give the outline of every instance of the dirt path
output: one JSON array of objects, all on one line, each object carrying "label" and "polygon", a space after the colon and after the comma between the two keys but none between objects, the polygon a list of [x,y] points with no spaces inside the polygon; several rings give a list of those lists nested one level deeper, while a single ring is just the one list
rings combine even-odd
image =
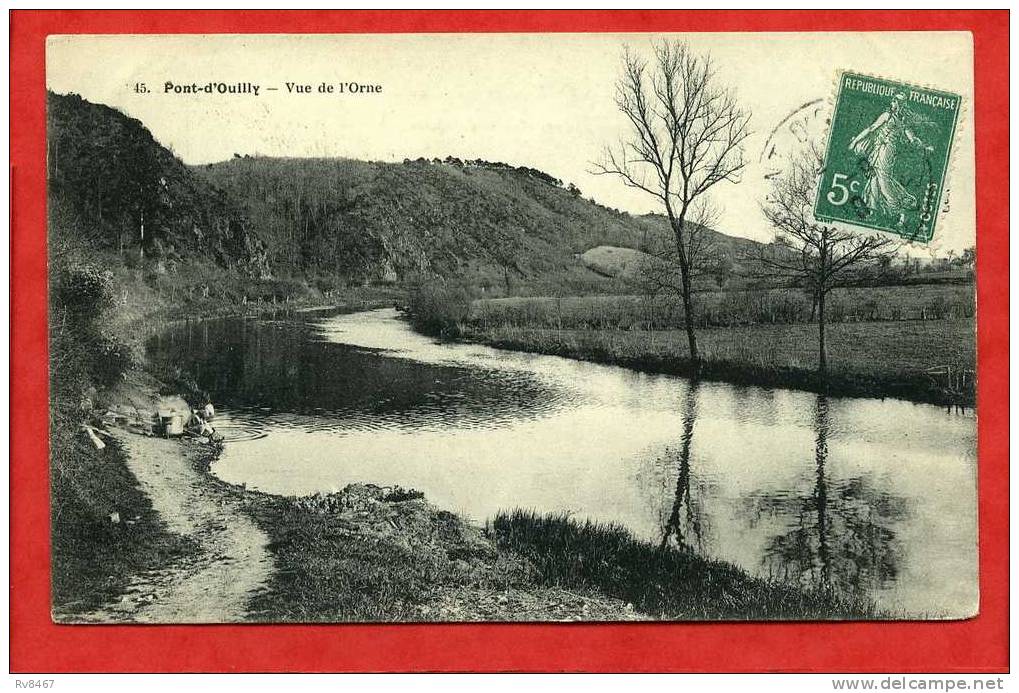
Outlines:
[{"label": "dirt path", "polygon": [[118,432],[117,437],[123,446],[129,467],[170,531],[195,539],[201,547],[198,556],[134,576],[121,600],[85,616],[84,620],[95,622],[123,621],[153,623],[219,623],[245,620],[249,598],[266,583],[272,571],[272,559],[267,549],[268,537],[238,506],[234,499],[216,490],[193,465],[178,441]]}]

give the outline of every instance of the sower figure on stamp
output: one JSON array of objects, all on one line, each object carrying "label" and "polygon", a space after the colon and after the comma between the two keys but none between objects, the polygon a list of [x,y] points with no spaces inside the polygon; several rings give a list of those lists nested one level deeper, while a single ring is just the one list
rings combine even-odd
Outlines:
[{"label": "sower figure on stamp", "polygon": [[917,120],[905,105],[906,93],[898,92],[891,100],[888,109],[880,114],[873,123],[853,138],[848,148],[865,159],[868,180],[863,192],[863,201],[869,209],[893,217],[897,217],[897,226],[901,227],[905,222],[905,211],[916,207],[917,198],[895,179],[893,170],[900,142],[904,139],[910,144],[922,148],[926,151],[933,151],[933,147],[924,143],[910,128],[910,121]]}]

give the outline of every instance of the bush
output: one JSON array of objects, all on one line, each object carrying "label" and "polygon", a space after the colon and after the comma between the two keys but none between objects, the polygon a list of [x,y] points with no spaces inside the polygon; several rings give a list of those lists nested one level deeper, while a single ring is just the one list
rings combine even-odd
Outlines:
[{"label": "bush", "polygon": [[439,337],[454,338],[463,334],[473,298],[472,293],[466,286],[424,281],[411,286],[408,298],[408,313],[414,327],[423,333]]},{"label": "bush", "polygon": [[53,282],[53,303],[66,311],[70,316],[87,320],[96,318],[101,312],[112,306],[112,273],[90,264],[73,264],[56,270]]},{"label": "bush", "polygon": [[334,292],[341,291],[346,288],[346,281],[341,277],[337,275],[321,275],[314,278],[312,286],[324,295],[329,295]]},{"label": "bush", "polygon": [[93,353],[92,373],[97,384],[104,387],[110,387],[130,369],[134,362],[133,355],[130,348],[116,340],[103,336],[95,345]]},{"label": "bush", "polygon": [[132,365],[133,356],[129,347],[105,333],[107,311],[113,306],[113,276],[111,272],[91,263],[78,261],[64,263],[58,262],[52,267],[50,329],[50,363],[53,399],[56,405],[58,399],[64,399],[76,406],[92,388],[110,386]]}]

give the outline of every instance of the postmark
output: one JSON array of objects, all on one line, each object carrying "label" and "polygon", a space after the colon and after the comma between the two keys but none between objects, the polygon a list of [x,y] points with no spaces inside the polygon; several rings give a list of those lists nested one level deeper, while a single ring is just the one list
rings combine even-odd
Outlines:
[{"label": "postmark", "polygon": [[788,114],[770,131],[758,159],[764,179],[771,179],[789,170],[793,159],[813,143],[821,143],[827,131],[829,105],[823,97],[804,103]]},{"label": "postmark", "polygon": [[838,93],[824,156],[824,164],[814,210],[817,219],[896,234],[910,241],[928,243],[933,237],[945,188],[951,150],[962,104],[962,98],[957,94],[844,71],[839,77]]}]

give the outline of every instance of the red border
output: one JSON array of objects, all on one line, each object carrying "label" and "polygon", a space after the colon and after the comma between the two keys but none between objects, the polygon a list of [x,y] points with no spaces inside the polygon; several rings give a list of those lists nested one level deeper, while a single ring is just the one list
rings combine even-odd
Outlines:
[{"label": "red border", "polygon": [[[684,671],[1005,672],[1008,659],[1008,11],[742,11],[738,12],[584,11],[350,11],[13,11],[11,17],[12,309],[11,352],[11,670],[20,672],[185,671]],[[226,33],[705,31],[958,30],[973,32],[975,51],[976,182],[978,223],[980,538],[981,614],[962,622],[741,624],[523,625],[154,626],[56,626],[49,618],[49,567],[47,441],[42,422],[47,422],[44,59],[45,37],[53,33]]]}]

